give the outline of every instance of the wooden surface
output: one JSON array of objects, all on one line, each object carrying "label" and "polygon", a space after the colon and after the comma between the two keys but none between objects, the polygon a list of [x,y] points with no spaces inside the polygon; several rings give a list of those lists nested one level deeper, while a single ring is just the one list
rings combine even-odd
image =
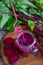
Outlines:
[{"label": "wooden surface", "polygon": [[[34,54],[29,54],[28,57],[22,57],[24,56],[21,57],[20,55],[20,59],[13,65],[43,65],[43,54],[40,52],[38,52],[37,56],[33,55]],[[4,42],[2,45],[2,56],[4,61],[6,65],[11,65],[8,60],[7,56],[5,56],[4,51]],[[14,39],[16,38],[17,34],[18,33],[11,32],[13,33],[9,32],[4,38],[11,37]]]}]

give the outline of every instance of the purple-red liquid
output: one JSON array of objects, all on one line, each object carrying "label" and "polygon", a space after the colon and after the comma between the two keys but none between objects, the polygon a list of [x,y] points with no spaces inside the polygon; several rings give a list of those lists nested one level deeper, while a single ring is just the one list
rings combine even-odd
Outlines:
[{"label": "purple-red liquid", "polygon": [[28,33],[23,33],[19,38],[18,42],[19,40],[19,44],[26,46],[29,46],[32,42],[33,44],[33,39],[32,35],[31,35]]},{"label": "purple-red liquid", "polygon": [[18,50],[21,54],[26,55],[27,55],[32,51],[33,47],[36,42],[36,40],[34,36],[31,32],[27,31],[23,31],[25,32],[21,32],[17,37],[16,41],[15,42],[15,46],[16,50]]}]

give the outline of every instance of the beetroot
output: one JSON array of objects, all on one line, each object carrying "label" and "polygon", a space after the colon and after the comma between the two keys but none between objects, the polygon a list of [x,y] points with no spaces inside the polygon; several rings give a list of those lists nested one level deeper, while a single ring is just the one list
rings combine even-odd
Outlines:
[{"label": "beetroot", "polygon": [[10,57],[9,60],[11,63],[15,63],[18,59],[19,61],[19,55],[17,53],[17,55]]},{"label": "beetroot", "polygon": [[4,52],[6,56],[7,55],[9,57],[14,56],[16,54],[16,50],[13,48],[4,48]]},{"label": "beetroot", "polygon": [[14,39],[13,39],[9,37],[9,38],[4,39],[4,43],[5,47],[9,47],[13,45],[14,41]]}]

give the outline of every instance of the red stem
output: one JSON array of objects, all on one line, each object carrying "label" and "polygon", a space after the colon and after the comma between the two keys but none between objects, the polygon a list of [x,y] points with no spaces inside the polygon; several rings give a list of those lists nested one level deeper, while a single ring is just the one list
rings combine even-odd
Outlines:
[{"label": "red stem", "polygon": [[17,17],[14,7],[13,2],[12,4],[12,0],[10,0],[10,2],[13,12],[14,16],[16,19],[15,24],[14,22],[14,26],[15,26],[18,20]]}]

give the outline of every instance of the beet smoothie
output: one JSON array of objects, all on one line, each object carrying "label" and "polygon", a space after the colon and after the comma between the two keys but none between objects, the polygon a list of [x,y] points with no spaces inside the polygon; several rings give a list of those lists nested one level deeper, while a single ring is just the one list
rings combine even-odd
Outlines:
[{"label": "beet smoothie", "polygon": [[26,54],[26,55],[31,52],[33,47],[36,42],[36,40],[33,34],[29,31],[25,31],[27,30],[23,31],[20,33],[19,33],[15,42],[15,48],[21,52],[21,54]]}]

